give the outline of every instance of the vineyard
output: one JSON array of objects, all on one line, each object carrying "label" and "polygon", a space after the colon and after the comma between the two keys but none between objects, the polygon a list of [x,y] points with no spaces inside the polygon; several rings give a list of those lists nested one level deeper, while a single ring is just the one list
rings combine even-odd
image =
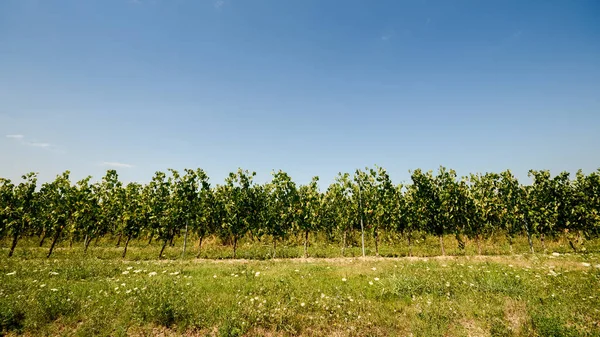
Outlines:
[{"label": "vineyard", "polygon": [[356,171],[354,175],[340,173],[326,191],[320,192],[317,176],[308,185],[297,185],[285,171],[274,172],[271,182],[260,184],[253,183],[254,172],[242,170],[229,174],[224,184],[212,186],[204,170],[157,172],[149,184],[129,183],[124,186],[115,170],[109,170],[99,183],[91,183],[91,177],[72,183],[68,171],[37,187],[36,173],[25,174],[21,182],[14,183],[6,179],[0,179],[0,237],[8,248],[9,258],[19,248],[19,241],[26,239],[31,247],[37,239],[39,247],[47,247],[47,258],[60,244],[87,252],[90,245],[96,246],[99,240],[114,240],[115,247],[121,247],[123,259],[132,240],[160,243],[155,255],[162,258],[166,248],[180,242],[182,257],[202,256],[202,244],[209,238],[231,248],[231,257],[237,258],[239,242],[270,243],[273,247],[268,253],[248,258],[278,257],[278,244],[303,244],[303,257],[311,256],[311,245],[337,246],[337,256],[346,256],[348,247],[361,246],[361,256],[368,252],[378,256],[382,245],[390,247],[404,243],[402,254],[384,248],[386,256],[412,255],[414,246],[433,236],[439,240],[439,255],[445,255],[449,244],[458,247],[458,255],[470,243],[480,255],[490,245],[503,244],[511,254],[516,239],[527,238],[529,252],[534,252],[538,241],[542,250],[547,250],[548,241],[559,240],[575,252],[587,250],[585,243],[598,237],[600,230],[600,170],[587,175],[579,171],[573,181],[567,172],[552,177],[548,171],[529,171],[533,184],[522,185],[511,172],[476,174],[458,179],[455,171],[441,167],[436,174],[415,169],[411,174],[412,184],[394,185],[385,169],[377,167]]},{"label": "vineyard", "polygon": [[121,183],[115,170],[111,170],[98,182],[91,183],[91,176],[72,184],[68,171],[39,187],[34,173],[26,174],[21,182],[1,181],[0,335],[102,336],[328,336],[444,335],[449,336],[596,336],[600,334],[600,303],[597,298],[600,287],[600,170],[587,175],[578,172],[573,181],[566,172],[552,178],[548,171],[531,171],[532,185],[521,184],[509,171],[458,178],[454,171],[442,168],[436,173],[413,170],[411,185],[394,185],[385,169],[377,167],[339,175],[324,192],[319,191],[318,178],[298,187],[286,173],[277,171],[266,185],[253,183],[254,173],[242,170],[230,174],[223,185],[212,186],[203,170],[157,172],[149,184]]}]

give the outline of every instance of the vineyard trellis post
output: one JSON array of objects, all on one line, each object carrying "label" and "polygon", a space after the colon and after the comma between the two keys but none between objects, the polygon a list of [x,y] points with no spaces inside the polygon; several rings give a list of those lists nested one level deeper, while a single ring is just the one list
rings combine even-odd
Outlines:
[{"label": "vineyard trellis post", "polygon": [[362,199],[362,191],[361,193],[362,187],[360,181],[358,181],[359,201],[360,222],[361,230],[361,234],[362,254],[363,258],[366,256],[365,253],[364,230],[363,219]]}]

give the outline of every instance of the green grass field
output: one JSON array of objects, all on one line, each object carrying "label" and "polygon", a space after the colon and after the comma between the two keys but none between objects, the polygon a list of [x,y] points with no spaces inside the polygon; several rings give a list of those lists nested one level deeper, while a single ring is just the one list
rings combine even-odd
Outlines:
[{"label": "green grass field", "polygon": [[[527,254],[474,256],[468,249],[460,256],[426,257],[429,242],[422,242],[415,251],[416,257],[366,257],[339,257],[248,260],[244,259],[194,259],[195,251],[191,245],[187,259],[179,259],[180,246],[170,248],[166,255],[173,259],[153,260],[158,246],[145,247],[146,242],[131,246],[127,260],[119,259],[120,249],[105,245],[94,248],[84,257],[79,247],[60,247],[51,259],[42,258],[46,249],[25,244],[12,259],[6,258],[4,248],[0,260],[0,330],[7,335],[93,336],[146,336],[150,335],[221,336],[295,336],[600,336],[600,256],[595,248],[581,254],[570,253],[560,242],[550,243],[546,254]],[[240,257],[266,258],[270,245],[242,244]],[[203,257],[226,257],[230,249],[208,242]],[[339,255],[339,247],[311,246],[315,256]],[[283,245],[280,253],[283,257],[300,255],[303,248]],[[360,250],[355,247],[346,251],[350,255],[358,255]],[[486,253],[493,253],[504,248],[487,247]],[[381,250],[386,255],[391,255],[392,246]]]}]

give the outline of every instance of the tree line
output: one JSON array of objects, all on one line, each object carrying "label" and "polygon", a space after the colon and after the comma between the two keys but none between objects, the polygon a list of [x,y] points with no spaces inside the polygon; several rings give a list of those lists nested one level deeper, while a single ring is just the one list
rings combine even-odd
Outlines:
[{"label": "tree line", "polygon": [[392,233],[406,241],[410,251],[417,233],[425,233],[439,237],[441,255],[445,254],[443,235],[456,235],[459,246],[465,244],[465,238],[476,242],[480,254],[483,240],[499,233],[505,235],[512,250],[513,239],[519,235],[526,235],[532,253],[534,238],[539,239],[544,248],[544,239],[564,235],[573,249],[577,250],[575,240],[597,237],[600,231],[600,169],[587,175],[578,170],[573,180],[566,171],[552,177],[548,170],[528,171],[533,183],[523,186],[509,170],[499,173],[473,174],[459,178],[455,171],[440,167],[437,172],[417,170],[411,171],[411,183],[395,185],[385,169],[377,166],[353,173],[340,173],[325,191],[319,191],[318,176],[306,185],[297,185],[288,174],[282,171],[273,172],[271,181],[264,184],[254,183],[255,172],[240,169],[229,174],[224,183],[212,186],[207,175],[202,169],[178,171],[156,172],[149,184],[121,183],[116,170],[108,170],[100,181],[92,183],[89,176],[77,182],[71,182],[69,170],[61,174],[53,181],[38,185],[36,173],[27,173],[18,184],[0,177],[0,238],[11,243],[8,256],[12,256],[22,237],[38,237],[40,247],[49,240],[48,258],[60,240],[83,243],[83,250],[87,251],[92,241],[111,234],[117,241],[117,247],[122,245],[125,258],[130,240],[144,238],[161,242],[160,259],[166,246],[178,237],[183,237],[183,254],[189,237],[197,238],[199,257],[203,239],[215,235],[232,246],[234,258],[239,240],[243,238],[272,240],[274,257],[277,250],[277,243],[291,236],[302,237],[304,241],[304,255],[308,256],[309,236],[322,232],[327,238],[340,242],[343,255],[349,233],[361,230],[364,256],[364,235],[372,236],[378,256],[381,233]]}]

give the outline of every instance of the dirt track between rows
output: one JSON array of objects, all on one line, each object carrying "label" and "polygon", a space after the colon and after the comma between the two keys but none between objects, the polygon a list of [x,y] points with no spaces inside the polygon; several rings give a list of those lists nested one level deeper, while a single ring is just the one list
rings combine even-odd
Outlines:
[{"label": "dirt track between rows", "polygon": [[[444,256],[422,257],[378,257],[374,256],[360,257],[311,258],[288,258],[260,260],[256,259],[200,259],[186,260],[185,262],[196,264],[210,263],[223,264],[271,263],[318,263],[344,265],[366,262],[388,262],[392,261],[403,262],[421,262],[434,261],[456,263],[496,263],[519,267],[524,267],[545,266],[553,268],[560,268],[581,270],[588,269],[600,269],[600,258],[593,256],[584,258],[590,266],[585,265],[580,261],[582,256],[570,254],[561,254],[560,256],[546,255],[517,254],[513,255],[491,255],[469,256]],[[164,263],[176,262],[178,260],[153,260],[153,262]]]}]

